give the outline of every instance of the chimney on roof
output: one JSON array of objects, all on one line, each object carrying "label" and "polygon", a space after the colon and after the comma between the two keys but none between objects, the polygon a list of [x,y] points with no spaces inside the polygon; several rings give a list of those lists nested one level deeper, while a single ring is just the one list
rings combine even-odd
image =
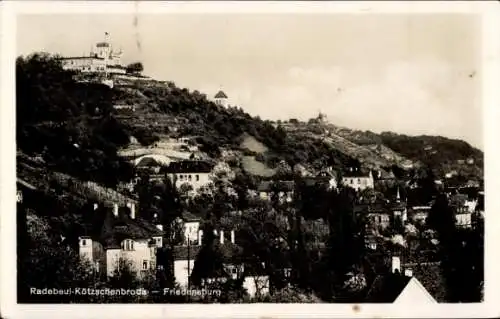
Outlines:
[{"label": "chimney on roof", "polygon": [[198,245],[200,245],[201,247],[202,243],[203,230],[199,230],[198,233]]},{"label": "chimney on roof", "polygon": [[400,258],[396,256],[393,256],[392,259],[392,263],[391,267],[392,269],[392,273],[396,273],[396,271],[400,273],[401,271],[401,265]]},{"label": "chimney on roof", "polygon": [[127,206],[130,210],[130,217],[131,219],[135,219],[135,203],[131,202],[130,202],[126,204],[128,205]]},{"label": "chimney on roof", "polygon": [[224,244],[224,232],[222,229],[220,232],[220,244]]},{"label": "chimney on roof", "polygon": [[234,230],[231,230],[231,243],[234,244],[235,244],[235,234]]},{"label": "chimney on roof", "polygon": [[116,217],[118,217],[119,213],[119,208],[117,203],[113,203],[113,215]]}]

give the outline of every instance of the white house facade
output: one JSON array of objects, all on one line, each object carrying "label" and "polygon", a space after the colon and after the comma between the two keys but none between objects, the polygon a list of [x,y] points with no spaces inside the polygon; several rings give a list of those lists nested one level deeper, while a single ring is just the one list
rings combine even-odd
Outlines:
[{"label": "white house facade", "polygon": [[374,189],[374,179],[371,171],[366,175],[362,174],[358,171],[352,169],[349,173],[342,177],[342,185],[355,189],[357,191],[361,191],[367,189]]},{"label": "white house facade", "polygon": [[156,269],[156,255],[157,249],[163,247],[163,231],[152,224],[135,216],[135,203],[129,203],[126,207],[122,207],[127,213],[120,214],[120,210],[117,204],[113,204],[113,211],[111,216],[105,220],[105,224],[101,226],[104,234],[97,238],[93,238],[90,236],[81,236],[79,239],[79,253],[81,258],[89,261],[97,271],[104,273],[111,277],[121,262],[126,262],[139,276],[145,271]]},{"label": "white house facade", "polygon": [[190,160],[183,160],[185,161],[171,162],[170,164],[166,169],[167,176],[174,182],[176,187],[179,189],[184,185],[189,185],[195,192],[200,190],[200,189],[209,185],[212,183],[212,173],[213,165],[210,163],[202,161]]}]

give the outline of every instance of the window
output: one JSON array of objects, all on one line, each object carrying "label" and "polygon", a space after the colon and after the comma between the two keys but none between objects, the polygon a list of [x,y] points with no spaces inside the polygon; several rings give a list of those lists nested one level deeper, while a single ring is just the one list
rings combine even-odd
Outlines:
[{"label": "window", "polygon": [[133,240],[127,239],[122,242],[122,249],[125,250],[129,250],[127,251],[134,250],[133,244]]},{"label": "window", "polygon": [[151,268],[151,269],[155,269],[156,267],[155,262],[153,261],[150,262]]},{"label": "window", "polygon": [[142,268],[143,270],[147,270],[148,268],[148,262],[147,260],[143,260]]},{"label": "window", "polygon": [[84,238],[82,241],[82,246],[86,246],[86,241]]},{"label": "window", "polygon": [[189,175],[188,178],[189,181],[193,180],[192,179],[192,175]]},{"label": "window", "polygon": [[200,179],[199,175],[194,176],[196,177],[196,181],[199,181]]}]

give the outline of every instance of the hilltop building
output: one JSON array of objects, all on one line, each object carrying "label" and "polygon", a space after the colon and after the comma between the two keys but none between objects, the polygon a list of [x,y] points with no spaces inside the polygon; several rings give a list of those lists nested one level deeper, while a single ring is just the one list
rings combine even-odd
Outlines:
[{"label": "hilltop building", "polygon": [[68,57],[62,58],[62,63],[63,69],[75,71],[86,74],[126,74],[126,67],[122,65],[121,59],[123,52],[120,50],[115,50],[112,46],[109,40],[109,34],[105,33],[104,41],[96,43],[88,55]]},{"label": "hilltop building", "polygon": [[214,100],[216,104],[220,106],[227,107],[228,105],[228,96],[221,90],[214,96]]}]

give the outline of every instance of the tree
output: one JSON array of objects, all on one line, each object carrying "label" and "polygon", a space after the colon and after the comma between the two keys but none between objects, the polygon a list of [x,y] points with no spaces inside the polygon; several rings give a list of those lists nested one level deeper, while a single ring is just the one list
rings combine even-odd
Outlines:
[{"label": "tree", "polygon": [[204,280],[209,278],[220,277],[223,269],[222,256],[216,246],[216,238],[213,225],[209,224],[205,224],[203,228],[203,245],[196,257],[191,275],[191,279],[190,284],[197,286],[201,286]]},{"label": "tree", "polygon": [[335,296],[336,301],[348,300],[350,296],[350,292],[345,290],[344,283],[352,277],[348,275],[360,264],[364,253],[364,239],[362,235],[364,228],[364,221],[357,219],[353,211],[353,206],[356,196],[352,189],[346,188],[341,188],[338,193],[333,197],[331,207],[328,218],[330,228],[329,251],[327,259],[328,268],[332,271],[325,274],[330,277],[325,282],[329,282],[330,288],[328,293],[328,286],[322,289],[329,299]]},{"label": "tree", "polygon": [[480,229],[457,229],[455,222],[455,213],[453,208],[451,208],[445,195],[439,195],[430,212],[427,220],[430,227],[436,230],[439,241],[439,256],[441,260],[441,266],[447,287],[447,300],[450,302],[478,302],[482,299],[481,290],[481,283],[483,280],[483,271],[484,267],[483,254],[483,231]]},{"label": "tree", "polygon": [[272,294],[269,299],[269,302],[274,303],[321,303],[322,301],[317,296],[312,293],[310,293],[293,288],[285,288]]},{"label": "tree", "polygon": [[454,234],[456,229],[455,222],[455,214],[454,210],[450,206],[446,195],[442,194],[437,197],[435,202],[431,208],[428,217],[426,221],[428,227],[435,230],[438,234],[438,238],[441,242],[445,242],[451,240]]},{"label": "tree", "polygon": [[[112,275],[108,279],[108,284],[110,288],[119,289],[135,290],[141,287],[141,282],[137,276],[137,274],[132,264],[128,259],[121,258],[118,260]],[[110,301],[115,302],[119,302],[128,303],[133,302],[144,301],[148,296],[141,296],[136,294],[132,295],[124,295],[120,294],[118,295],[108,297]]]},{"label": "tree", "polygon": [[56,234],[47,220],[28,212],[27,217],[27,233],[26,240],[19,249],[26,251],[20,257],[18,271],[18,301],[35,303],[68,302],[81,301],[85,302],[96,301],[95,296],[51,295],[39,295],[30,293],[30,288],[42,289],[46,288],[65,289],[78,287],[87,288],[100,288],[103,284],[101,277],[93,269],[89,262],[81,259],[77,251],[67,245],[60,235]]}]

